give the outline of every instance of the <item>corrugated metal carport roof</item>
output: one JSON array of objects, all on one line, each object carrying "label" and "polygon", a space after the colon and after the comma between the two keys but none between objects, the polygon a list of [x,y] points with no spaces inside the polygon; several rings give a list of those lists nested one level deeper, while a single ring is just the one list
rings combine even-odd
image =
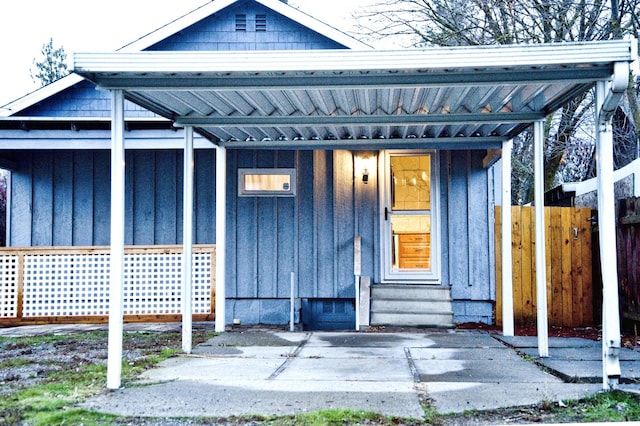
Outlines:
[{"label": "corrugated metal carport roof", "polygon": [[610,79],[616,62],[628,62],[634,59],[635,44],[628,40],[599,42],[477,47],[436,48],[386,51],[367,50],[200,52],[150,52],[82,53],[74,55],[74,71],[106,89],[123,89],[127,98],[181,125],[190,125],[214,143],[232,148],[379,148],[400,147],[485,148],[499,147],[501,141],[511,138],[535,121],[543,118],[577,95],[591,88],[596,81]]}]

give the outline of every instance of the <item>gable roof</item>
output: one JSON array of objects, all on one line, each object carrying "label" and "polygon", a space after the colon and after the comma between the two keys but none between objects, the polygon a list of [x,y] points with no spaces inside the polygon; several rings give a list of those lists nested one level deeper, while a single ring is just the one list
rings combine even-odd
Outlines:
[{"label": "gable roof", "polygon": [[[228,7],[247,0],[217,0],[211,1],[140,38],[118,49],[117,52],[138,52],[146,49],[214,14],[218,13]],[[339,30],[314,18],[307,14],[279,0],[251,0],[292,20],[349,49],[372,49],[372,47],[359,41]],[[0,117],[10,117],[36,104],[69,88],[83,80],[81,76],[74,74],[70,74],[48,85],[38,89],[5,105],[0,107]]]}]

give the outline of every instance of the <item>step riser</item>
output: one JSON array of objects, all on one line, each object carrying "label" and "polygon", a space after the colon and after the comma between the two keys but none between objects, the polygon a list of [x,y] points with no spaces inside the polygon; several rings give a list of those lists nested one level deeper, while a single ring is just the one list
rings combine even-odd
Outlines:
[{"label": "step riser", "polygon": [[390,285],[371,286],[371,325],[425,326],[430,327],[453,327],[453,318],[452,305],[449,288],[436,286],[412,286]]},{"label": "step riser", "polygon": [[453,326],[453,314],[448,315],[440,314],[400,314],[372,313],[371,320],[371,325],[390,325],[413,326],[437,327],[450,328]]},{"label": "step riser", "polygon": [[376,299],[371,302],[371,312],[391,312],[414,313],[448,313],[452,312],[452,305],[450,301],[438,300],[384,300]]},{"label": "step riser", "polygon": [[408,299],[433,299],[450,300],[450,292],[449,288],[443,287],[396,287],[376,286],[372,286],[371,290],[372,298],[379,299],[393,299],[397,300]]}]

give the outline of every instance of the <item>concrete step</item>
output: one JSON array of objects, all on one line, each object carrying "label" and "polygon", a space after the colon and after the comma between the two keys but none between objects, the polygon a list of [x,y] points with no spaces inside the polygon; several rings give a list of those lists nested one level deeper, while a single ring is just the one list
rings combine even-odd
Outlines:
[{"label": "concrete step", "polygon": [[450,300],[436,299],[413,299],[409,300],[387,299],[373,299],[371,302],[371,312],[411,312],[415,313],[430,312],[441,312],[448,313],[452,312],[452,305]]},{"label": "concrete step", "polygon": [[371,314],[370,325],[391,325],[414,326],[418,326],[444,328],[453,328],[453,313],[433,313],[429,314],[425,313],[420,314],[414,313],[386,313],[376,312]]},{"label": "concrete step", "polygon": [[376,285],[371,287],[371,325],[397,325],[453,328],[453,319],[452,304],[449,287],[426,285]]},{"label": "concrete step", "polygon": [[418,298],[423,299],[435,299],[450,300],[450,288],[445,286],[425,285],[400,285],[394,284],[390,285],[384,284],[386,285],[375,285],[371,286],[371,297],[379,299],[394,299],[398,300],[407,299],[414,299]]}]

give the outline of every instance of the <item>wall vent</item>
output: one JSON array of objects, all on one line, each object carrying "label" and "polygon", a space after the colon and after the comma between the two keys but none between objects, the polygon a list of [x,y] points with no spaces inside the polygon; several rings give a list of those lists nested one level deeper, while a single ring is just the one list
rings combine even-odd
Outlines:
[{"label": "wall vent", "polygon": [[255,24],[256,32],[266,32],[267,30],[267,19],[265,14],[257,14],[255,18]]},{"label": "wall vent", "polygon": [[247,23],[246,14],[236,14],[235,21],[235,31],[246,31],[247,29]]}]

